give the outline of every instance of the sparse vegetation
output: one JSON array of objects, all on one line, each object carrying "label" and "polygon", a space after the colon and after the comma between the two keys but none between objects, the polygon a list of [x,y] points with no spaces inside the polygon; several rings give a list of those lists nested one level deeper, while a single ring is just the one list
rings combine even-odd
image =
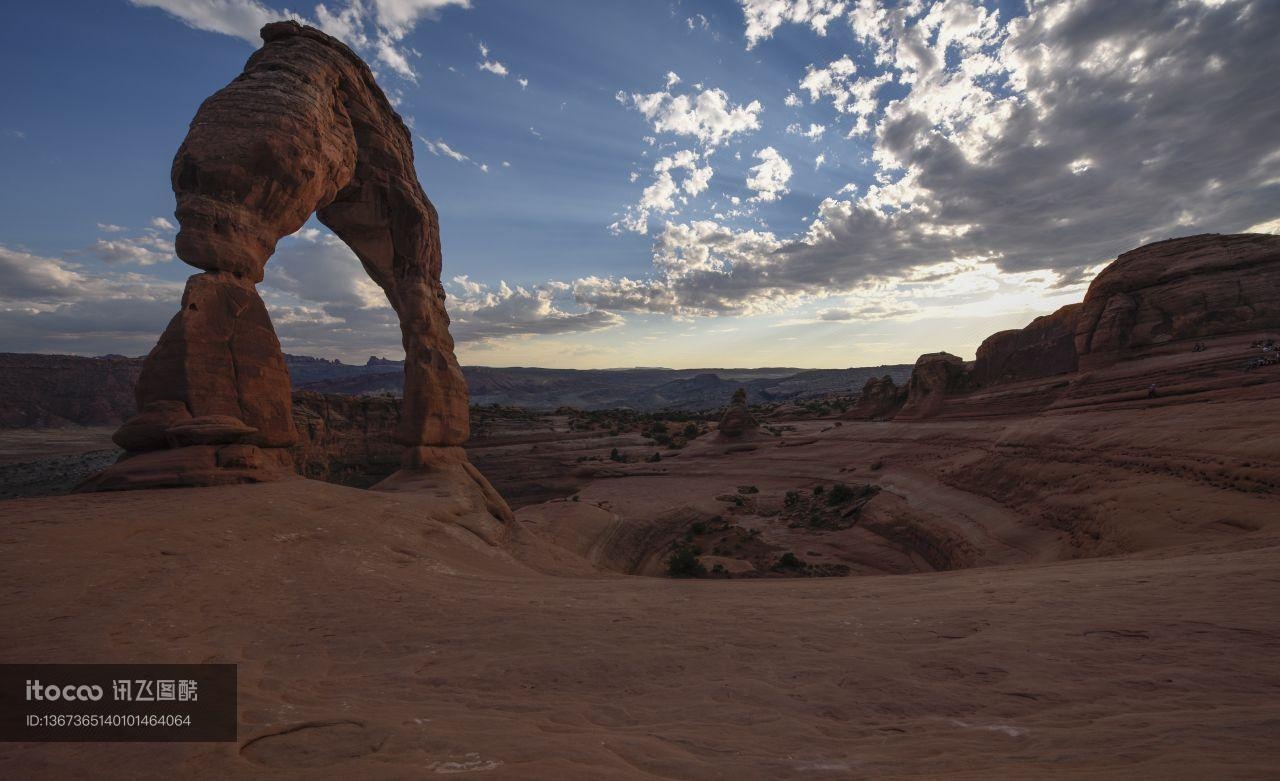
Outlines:
[{"label": "sparse vegetation", "polygon": [[700,558],[697,549],[691,546],[683,545],[676,548],[667,561],[667,573],[669,577],[678,578],[693,578],[705,576],[707,571]]},{"label": "sparse vegetation", "polygon": [[807,564],[792,552],[788,551],[780,556],[772,568],[775,570],[796,570],[803,569]]}]

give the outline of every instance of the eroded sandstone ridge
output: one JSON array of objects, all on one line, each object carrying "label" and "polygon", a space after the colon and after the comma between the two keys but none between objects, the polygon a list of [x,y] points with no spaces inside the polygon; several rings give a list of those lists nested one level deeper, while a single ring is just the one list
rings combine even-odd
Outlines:
[{"label": "eroded sandstone ridge", "polygon": [[1093,280],[1083,303],[1075,333],[1075,345],[1082,371],[1105,366],[1139,351],[1175,341],[1238,333],[1257,333],[1280,328],[1280,236],[1265,234],[1218,235],[1204,234],[1149,244],[1121,255]]},{"label": "eroded sandstone ridge", "polygon": [[[372,279],[383,289],[399,318],[406,357],[404,402],[394,439],[408,450],[403,464],[414,469],[458,471],[466,458],[459,447],[469,435],[467,388],[453,351],[440,276],[442,259],[437,214],[415,176],[411,135],[380,89],[368,67],[345,45],[317,30],[289,21],[263,27],[264,46],[251,56],[240,76],[201,104],[171,170],[180,227],[175,246],[179,258],[204,272],[189,278],[180,310],[148,357],[137,387],[138,415],[123,426],[116,439],[131,455],[89,486],[101,489],[154,485],[200,485],[276,478],[290,467],[286,448],[295,442],[288,372],[265,306],[255,287],[279,239],[299,230],[313,213],[353,250]],[[237,465],[229,470],[220,462],[227,445],[240,447]],[[198,445],[178,430],[195,425],[211,431]]]},{"label": "eroded sandstone ridge", "polygon": [[[1068,305],[1021,328],[999,332],[987,338],[977,349],[975,361],[969,364],[945,353],[927,354],[918,359],[903,401],[902,391],[882,381],[868,382],[848,417],[914,419],[938,416],[968,417],[1036,411],[1053,405],[1070,406],[1093,394],[1145,397],[1150,387],[1175,387],[1233,366],[1237,369],[1253,356],[1240,346],[1280,336],[1280,236],[1265,234],[1205,234],[1151,243],[1122,254],[1095,277],[1081,303]],[[1123,364],[1206,347],[1199,339],[1241,344],[1206,351],[1200,368],[1136,378],[1106,380],[1108,374],[1123,373]]]}]

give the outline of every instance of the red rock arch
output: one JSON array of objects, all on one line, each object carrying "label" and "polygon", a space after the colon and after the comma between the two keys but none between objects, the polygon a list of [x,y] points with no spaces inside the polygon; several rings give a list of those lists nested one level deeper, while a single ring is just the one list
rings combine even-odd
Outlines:
[{"label": "red rock arch", "polygon": [[[139,414],[117,432],[116,441],[133,455],[185,449],[183,457],[150,458],[151,469],[115,469],[128,479],[100,479],[96,487],[131,487],[140,484],[196,484],[257,479],[288,466],[287,448],[294,440],[289,379],[278,340],[256,287],[278,240],[299,230],[313,213],[349,245],[398,314],[406,356],[404,405],[396,440],[410,448],[405,466],[466,463],[459,448],[469,435],[467,388],[454,354],[441,281],[441,249],[437,213],[417,181],[410,133],[375,81],[368,67],[345,45],[319,31],[290,21],[263,27],[264,46],[250,57],[241,75],[202,103],[173,162],[172,177],[180,225],[175,251],[183,261],[203,271],[188,280],[181,307],[146,360],[137,389]],[[186,472],[174,481],[172,471]]]}]

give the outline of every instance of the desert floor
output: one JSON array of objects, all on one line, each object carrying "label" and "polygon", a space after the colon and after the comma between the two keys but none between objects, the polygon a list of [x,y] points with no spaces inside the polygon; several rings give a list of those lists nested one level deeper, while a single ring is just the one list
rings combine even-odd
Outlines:
[{"label": "desert floor", "polygon": [[[0,744],[0,776],[7,778],[415,778],[469,771],[493,778],[1215,778],[1268,778],[1280,768],[1280,536],[1270,523],[1231,525],[1200,517],[1200,541],[1187,543],[1187,526],[1160,518],[1138,525],[1148,535],[1164,528],[1173,544],[1107,557],[983,566],[955,571],[866,577],[687,581],[606,573],[546,539],[527,517],[506,548],[489,547],[463,529],[434,521],[423,499],[299,480],[263,485],[17,499],[0,503],[2,662],[233,662],[239,665],[241,719],[237,744]],[[845,424],[786,454],[853,441],[863,464],[867,438],[883,437],[883,424]],[[1270,491],[1213,486],[1197,474],[1185,478],[1188,501],[1202,502],[1201,490],[1254,501]],[[906,459],[901,471],[886,467],[884,480],[910,496],[906,480],[930,475],[925,459]],[[1127,486],[1108,484],[1096,502],[1120,501]],[[651,476],[604,479],[592,485],[640,485]],[[1063,540],[1036,526],[1026,533],[1059,546]],[[1249,451],[1259,444],[1237,435],[1231,445]],[[1077,418],[1054,436],[1085,430]],[[778,488],[799,478],[783,469]],[[1205,449],[1193,436],[1183,450]]]}]

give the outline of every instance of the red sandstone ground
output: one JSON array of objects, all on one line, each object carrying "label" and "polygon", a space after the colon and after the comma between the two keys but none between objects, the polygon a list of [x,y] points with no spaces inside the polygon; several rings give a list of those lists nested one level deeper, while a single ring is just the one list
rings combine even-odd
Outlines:
[{"label": "red sandstone ground", "polygon": [[[6,640],[0,661],[225,661],[241,665],[240,740],[234,744],[10,744],[0,747],[0,775],[6,778],[414,778],[470,771],[494,778],[1269,778],[1280,764],[1280,512],[1280,448],[1274,439],[1280,404],[1273,371],[1232,386],[1208,376],[1200,390],[1154,399],[1108,391],[1117,379],[1098,376],[1094,400],[1032,415],[902,422],[806,421],[737,447],[700,438],[673,459],[606,467],[571,501],[525,506],[515,540],[504,550],[439,520],[434,500],[299,480],[273,484],[55,497],[0,502],[0,540],[8,551],[0,582]],[[615,570],[659,571],[669,544],[701,513],[753,529],[773,551],[791,550],[812,563],[845,562],[855,574],[904,572],[895,576],[678,580],[618,575]],[[791,490],[837,481],[881,486],[854,526],[841,530],[793,528],[761,506]],[[1150,372],[1202,359],[1153,356]]]}]

